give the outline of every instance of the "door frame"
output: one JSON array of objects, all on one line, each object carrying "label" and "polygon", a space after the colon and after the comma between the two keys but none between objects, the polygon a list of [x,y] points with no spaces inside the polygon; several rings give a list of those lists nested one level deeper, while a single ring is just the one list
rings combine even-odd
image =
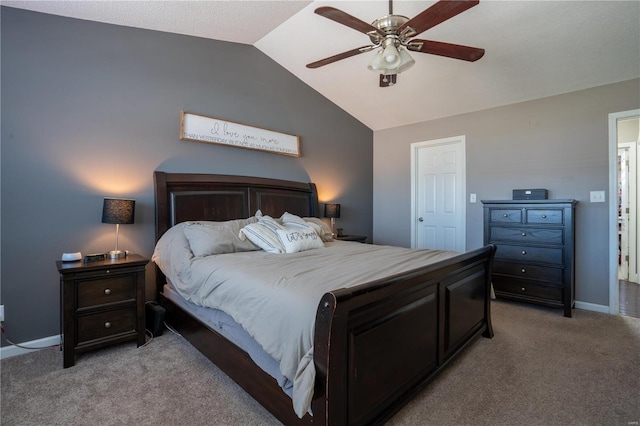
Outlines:
[{"label": "door frame", "polygon": [[[632,142],[623,142],[617,144],[619,157],[621,150],[626,151],[626,158],[628,166],[626,169],[627,173],[627,182],[626,195],[624,189],[621,196],[628,206],[625,225],[621,237],[622,241],[626,242],[626,253],[628,259],[626,262],[626,279],[633,282],[638,282],[637,253],[637,174],[637,141]],[[624,257],[625,252],[623,250],[620,254]],[[617,279],[621,279],[619,274]],[[625,245],[621,244],[624,249]],[[631,236],[635,238],[628,238]]]},{"label": "door frame", "polygon": [[467,166],[466,157],[466,135],[431,140],[420,142],[411,143],[410,147],[411,151],[411,166],[410,170],[411,176],[411,248],[416,248],[417,234],[417,228],[416,224],[417,220],[417,178],[416,174],[418,171],[417,162],[418,158],[417,151],[421,148],[431,146],[445,145],[455,143],[461,144],[461,153],[463,164],[461,182],[462,204],[460,209],[460,213],[463,217],[462,224],[462,230],[465,249],[466,252],[466,224],[467,220],[466,215],[466,201],[467,197],[466,190],[466,170]]},{"label": "door frame", "polygon": [[636,109],[609,114],[608,119],[609,151],[609,248],[609,313],[615,315],[619,314],[619,296],[618,273],[618,240],[617,187],[617,157],[618,133],[617,124],[618,120],[637,117],[640,116],[640,109]]}]

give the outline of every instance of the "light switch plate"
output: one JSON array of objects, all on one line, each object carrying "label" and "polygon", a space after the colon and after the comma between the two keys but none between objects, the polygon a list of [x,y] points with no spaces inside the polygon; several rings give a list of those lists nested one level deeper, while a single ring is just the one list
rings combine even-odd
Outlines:
[{"label": "light switch plate", "polygon": [[590,191],[590,202],[605,202],[605,191]]},{"label": "light switch plate", "polygon": [[472,203],[476,203],[476,195],[475,193],[471,193],[470,196],[469,202]]}]

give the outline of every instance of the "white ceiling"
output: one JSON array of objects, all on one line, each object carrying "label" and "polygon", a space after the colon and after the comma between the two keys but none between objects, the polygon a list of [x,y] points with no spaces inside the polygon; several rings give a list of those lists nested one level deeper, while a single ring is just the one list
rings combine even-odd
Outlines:
[{"label": "white ceiling", "polygon": [[[365,53],[316,69],[306,69],[305,64],[371,43],[366,35],[312,13],[317,7],[329,5],[340,9],[368,23],[388,13],[387,0],[325,1],[159,1],[27,1],[1,0],[2,5],[76,18],[254,45],[303,81],[373,130],[377,130],[514,103],[640,77],[640,1],[525,1],[481,0],[480,4],[417,36],[421,38],[485,48],[485,57],[473,63],[414,52],[415,66],[398,76],[398,85],[386,88],[378,88],[378,75],[366,69],[373,52]],[[394,13],[411,18],[436,1],[394,0]]]}]

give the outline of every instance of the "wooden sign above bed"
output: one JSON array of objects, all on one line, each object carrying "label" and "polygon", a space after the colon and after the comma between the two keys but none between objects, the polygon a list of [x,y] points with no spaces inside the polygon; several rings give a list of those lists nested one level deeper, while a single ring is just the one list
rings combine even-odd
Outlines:
[{"label": "wooden sign above bed", "polygon": [[181,111],[180,140],[227,145],[238,147],[264,151],[297,157],[300,157],[299,140],[298,136],[283,133],[207,116]]}]

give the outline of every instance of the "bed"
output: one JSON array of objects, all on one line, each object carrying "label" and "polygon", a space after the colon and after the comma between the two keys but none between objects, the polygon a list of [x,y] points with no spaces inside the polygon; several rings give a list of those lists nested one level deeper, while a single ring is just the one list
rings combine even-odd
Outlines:
[{"label": "bed", "polygon": [[[238,340],[230,337],[204,319],[204,307],[191,308],[171,291],[167,277],[159,268],[156,272],[157,300],[166,310],[166,322],[183,336],[284,424],[368,424],[385,422],[428,383],[479,335],[493,337],[490,312],[491,265],[495,248],[490,245],[466,253],[443,256],[440,260],[381,277],[373,275],[371,280],[349,287],[340,284],[334,290],[332,278],[321,284],[328,290],[319,293],[311,321],[312,346],[310,367],[314,373],[309,410],[293,409],[292,396],[283,390],[283,383],[268,368],[269,361],[262,362]],[[258,212],[277,219],[285,213],[307,218],[318,216],[319,208],[315,184],[252,177],[217,175],[169,173],[156,171],[154,175],[156,211],[156,242],[180,224],[192,221],[225,221],[248,218]],[[336,250],[365,251],[366,246],[355,242],[327,243],[326,253]],[[247,253],[250,262],[266,256],[262,253]]]}]

